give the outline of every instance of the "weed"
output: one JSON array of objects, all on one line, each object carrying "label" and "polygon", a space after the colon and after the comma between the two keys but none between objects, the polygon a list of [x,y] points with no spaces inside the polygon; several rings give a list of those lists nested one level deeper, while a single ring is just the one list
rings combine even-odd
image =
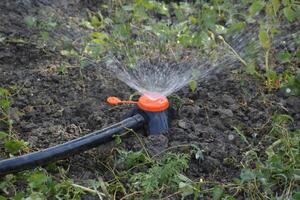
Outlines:
[{"label": "weed", "polygon": [[10,91],[4,88],[0,88],[0,124],[4,125],[4,130],[0,130],[0,136],[1,142],[3,145],[5,152],[9,153],[13,155],[14,155],[27,148],[28,143],[22,140],[17,139],[16,135],[13,132],[13,125],[14,121],[10,118],[10,107],[11,109]]},{"label": "weed", "polygon": [[283,199],[292,199],[298,195],[299,187],[296,182],[299,175],[298,173],[300,165],[299,158],[300,154],[299,149],[299,134],[300,134],[299,130],[293,131],[289,131],[286,126],[291,122],[292,118],[287,115],[279,115],[277,114],[273,116],[271,131],[265,136],[264,140],[272,142],[270,146],[266,147],[264,153],[259,153],[261,152],[251,150],[245,154],[244,169],[242,169],[239,182],[244,195],[252,199],[272,199],[276,198]]}]

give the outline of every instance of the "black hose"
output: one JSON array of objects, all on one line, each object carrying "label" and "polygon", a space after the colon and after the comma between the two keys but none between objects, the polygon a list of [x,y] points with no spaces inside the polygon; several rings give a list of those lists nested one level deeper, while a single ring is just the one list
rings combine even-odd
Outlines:
[{"label": "black hose", "polygon": [[140,127],[144,124],[145,120],[143,116],[139,114],[135,115],[104,129],[94,132],[80,138],[46,149],[21,156],[0,161],[0,176],[14,172],[18,172],[24,170],[47,164],[48,163],[65,158],[76,153],[85,151],[94,147],[112,140],[115,134],[121,133],[129,128],[131,129]]}]

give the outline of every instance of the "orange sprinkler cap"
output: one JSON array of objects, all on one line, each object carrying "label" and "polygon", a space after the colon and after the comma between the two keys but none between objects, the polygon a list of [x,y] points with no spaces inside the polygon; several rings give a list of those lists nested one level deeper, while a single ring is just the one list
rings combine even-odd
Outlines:
[{"label": "orange sprinkler cap", "polygon": [[144,95],[140,97],[137,104],[139,108],[146,111],[155,112],[160,112],[166,110],[169,106],[169,102],[167,98],[163,96],[159,96],[159,97],[154,99],[150,98],[145,95]]},{"label": "orange sprinkler cap", "polygon": [[112,105],[117,105],[121,103],[122,102],[119,98],[111,96],[112,97],[108,97],[107,100],[107,102]]}]

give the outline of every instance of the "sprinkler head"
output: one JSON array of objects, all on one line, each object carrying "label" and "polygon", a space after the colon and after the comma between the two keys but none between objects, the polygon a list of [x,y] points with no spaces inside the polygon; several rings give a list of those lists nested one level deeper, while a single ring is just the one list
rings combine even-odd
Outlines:
[{"label": "sprinkler head", "polygon": [[112,105],[129,104],[137,104],[138,109],[131,113],[132,115],[138,113],[142,114],[145,118],[147,122],[147,125],[146,125],[149,135],[158,135],[167,132],[169,127],[168,122],[168,113],[169,103],[168,99],[164,96],[157,94],[146,94],[141,96],[137,102],[135,101],[123,101],[116,97],[111,97],[107,98],[107,102]]},{"label": "sprinkler head", "polygon": [[139,108],[145,111],[154,112],[162,112],[168,109],[169,107],[169,102],[167,98],[163,96],[157,96],[154,98],[151,97],[146,95],[144,95],[140,97],[137,104]]},{"label": "sprinkler head", "polygon": [[167,132],[169,127],[168,124],[168,114],[169,102],[167,98],[163,96],[159,95],[155,95],[155,97],[153,97],[149,95],[144,95],[139,98],[137,105],[145,114],[147,117],[147,123],[148,121],[147,127],[149,135],[158,135]]}]

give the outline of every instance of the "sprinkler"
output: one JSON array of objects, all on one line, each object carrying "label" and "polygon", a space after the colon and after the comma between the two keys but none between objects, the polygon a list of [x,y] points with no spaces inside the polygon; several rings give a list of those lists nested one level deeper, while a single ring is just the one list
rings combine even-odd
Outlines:
[{"label": "sprinkler", "polygon": [[144,116],[147,122],[146,126],[148,131],[149,136],[150,135],[158,135],[167,132],[169,127],[168,124],[168,114],[169,102],[167,98],[161,95],[157,94],[148,94],[150,93],[143,95],[139,98],[137,102],[135,101],[122,101],[118,98],[116,97],[109,97],[107,100],[108,103],[112,105],[127,104],[136,104],[138,109],[133,112],[133,114],[138,113]]},{"label": "sprinkler", "polygon": [[109,127],[102,129],[65,143],[61,144],[39,151],[3,160],[0,159],[0,176],[36,167],[45,165],[51,162],[63,159],[67,157],[90,149],[110,141],[114,138],[114,136],[123,132],[129,129],[137,129],[146,126],[149,133],[149,135],[157,135],[166,132],[168,129],[168,119],[167,117],[169,105],[168,99],[163,96],[156,96],[142,95],[137,102],[133,101],[122,101],[116,97],[110,97],[106,100],[112,105],[125,104],[136,104],[137,108],[124,120]]}]

